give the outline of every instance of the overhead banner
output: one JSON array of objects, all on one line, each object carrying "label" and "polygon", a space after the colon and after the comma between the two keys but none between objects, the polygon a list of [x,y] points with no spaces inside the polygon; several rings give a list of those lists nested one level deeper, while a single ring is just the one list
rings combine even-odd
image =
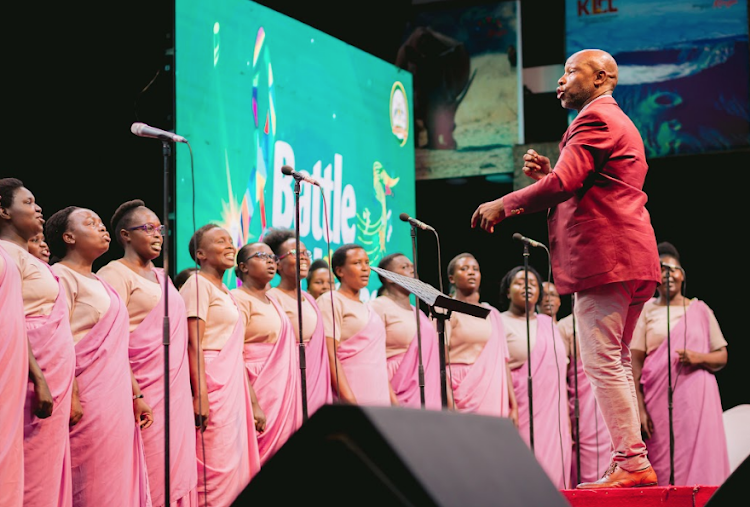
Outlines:
[{"label": "overhead banner", "polygon": [[[391,252],[402,252],[411,257],[410,226],[398,219],[400,212],[414,216],[415,206],[412,82],[410,73],[275,11],[247,0],[176,0],[176,130],[191,142],[194,159],[194,173],[187,150],[178,150],[176,196],[176,237],[178,270],[193,265],[187,246],[195,228],[213,222],[229,230],[237,246],[258,240],[271,227],[294,228],[295,216],[294,180],[280,171],[284,165],[311,176],[321,184],[321,189],[303,181],[300,191],[300,237],[315,258],[327,258],[338,246],[354,242],[366,248],[372,265]],[[366,298],[380,285],[374,275]]]},{"label": "overhead banner", "polygon": [[601,48],[611,53],[619,64],[619,82],[613,96],[639,129],[649,157],[689,154],[740,148],[750,145],[750,109],[747,2],[734,0],[672,0],[668,2],[655,2],[651,0],[567,0],[566,5],[566,38],[567,54],[587,48]]}]

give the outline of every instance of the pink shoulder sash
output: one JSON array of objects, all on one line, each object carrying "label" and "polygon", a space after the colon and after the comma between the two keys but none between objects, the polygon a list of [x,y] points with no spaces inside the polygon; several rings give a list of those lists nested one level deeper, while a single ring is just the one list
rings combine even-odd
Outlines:
[{"label": "pink shoulder sash", "polygon": [[360,331],[353,336],[337,344],[337,355],[344,371],[348,382],[356,398],[358,404],[390,406],[390,393],[388,384],[385,345],[386,333],[384,324],[376,313],[368,308],[369,314],[369,321]]},{"label": "pink shoulder sash", "polygon": [[332,403],[332,392],[328,352],[322,315],[316,302],[312,296],[303,290],[303,295],[315,310],[317,321],[316,327],[310,340],[305,344],[306,378],[308,405],[308,415],[310,416],[323,405]]},{"label": "pink shoulder sash", "polygon": [[30,384],[26,396],[24,452],[25,456],[25,473],[24,502],[25,506],[72,505],[72,489],[69,426],[72,390],[76,359],[65,294],[58,281],[59,291],[51,312],[48,316],[26,317],[26,324],[29,341],[37,361],[44,374],[54,400],[53,414],[47,419],[39,419],[32,414],[34,391]]},{"label": "pink shoulder sash", "polygon": [[504,328],[499,312],[493,308],[490,313],[491,326],[492,332],[481,353],[466,375],[461,379],[460,383],[454,381],[453,392],[455,406],[461,411],[503,417],[507,417],[510,409],[509,404],[507,375],[506,370],[506,357],[507,345]]},{"label": "pink shoulder sash", "polygon": [[[553,322],[550,317],[544,314],[537,314],[537,336],[535,345],[531,352],[534,417],[534,455],[558,489],[570,488],[569,482],[572,445],[566,395],[567,386],[566,377],[567,360],[564,346],[555,325],[553,337]],[[529,426],[529,410],[527,380],[528,376],[528,361],[511,372],[519,413],[519,433],[528,446],[530,441]]]},{"label": "pink shoulder sash", "polygon": [[24,484],[24,407],[28,382],[28,348],[24,320],[21,278],[15,262],[0,245],[0,256],[4,261],[4,269],[0,278],[0,308],[2,308],[2,322],[0,328],[0,385],[3,395],[3,415],[0,419],[0,502],[1,507],[19,507],[23,504]]},{"label": "pink shoulder sash", "polygon": [[[689,306],[685,315],[670,332],[673,393],[674,471],[675,485],[721,485],[729,475],[729,460],[723,421],[723,414],[717,382],[713,374],[699,367],[683,367],[679,362],[675,349],[686,349],[705,353],[710,351],[709,310],[705,303],[696,300]],[[669,418],[667,400],[668,379],[667,362],[668,343],[666,338],[659,347],[646,357],[641,378],[646,406],[654,426],[652,437],[646,441],[649,459],[656,472],[660,486],[668,484],[670,473],[669,446]]]},{"label": "pink shoulder sash", "polygon": [[[187,353],[187,319],[183,300],[169,278],[166,278],[168,290],[168,304],[170,331],[169,344],[170,447],[170,502],[175,503],[189,494],[196,501],[197,476],[194,420]],[[165,505],[164,451],[165,408],[163,327],[164,319],[164,296],[161,300],[138,326],[130,333],[129,350],[130,365],[146,401],[153,411],[154,421],[151,427],[142,432],[152,501],[155,506]],[[156,268],[154,271],[163,290],[165,281],[164,271]]]},{"label": "pink shoulder sash", "polygon": [[77,506],[150,506],[151,502],[141,432],[134,420],[130,364],[128,360],[129,319],[126,307],[115,291],[105,282],[97,277],[110,295],[110,307],[93,328],[75,345],[76,359],[76,374],[83,413],[81,421],[70,430],[70,437],[73,491],[73,503]]},{"label": "pink shoulder sash", "polygon": [[[437,410],[441,410],[440,381],[439,348],[437,332],[428,318],[423,312],[419,311],[420,324],[422,364],[424,373],[424,386],[425,408]],[[398,366],[390,380],[391,386],[396,394],[401,407],[421,408],[421,398],[419,382],[419,343],[416,333],[406,352],[388,359],[389,364],[394,361],[398,361]],[[416,312],[416,308],[412,307]]]},{"label": "pink shoulder sash", "polygon": [[301,425],[302,421],[299,361],[295,335],[285,312],[273,298],[268,297],[280,317],[281,326],[275,343],[244,343],[244,359],[250,382],[254,389],[260,406],[265,413],[267,422],[265,431],[257,435],[261,465],[266,463]]},{"label": "pink shoulder sash", "polygon": [[253,416],[247,376],[243,363],[244,325],[239,317],[231,335],[220,351],[205,350],[204,354],[210,413],[207,427],[203,434],[196,432],[198,471],[198,493],[199,505],[216,506],[230,505],[243,490],[260,468],[258,445],[253,424]]}]

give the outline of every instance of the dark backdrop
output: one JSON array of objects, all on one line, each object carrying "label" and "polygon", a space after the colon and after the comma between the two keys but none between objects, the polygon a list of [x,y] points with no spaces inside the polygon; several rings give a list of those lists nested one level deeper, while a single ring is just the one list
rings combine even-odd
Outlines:
[{"label": "dark backdrop", "polygon": [[[35,193],[47,216],[70,204],[92,208],[108,221],[115,208],[126,199],[141,198],[161,216],[163,163],[160,141],[134,137],[128,130],[135,120],[166,129],[174,128],[171,57],[172,37],[172,4],[161,1],[116,3],[88,2],[49,6],[26,2],[8,7],[4,34],[3,113],[5,166],[0,175],[19,177]],[[672,242],[679,249],[687,275],[687,295],[703,298],[714,311],[729,343],[729,365],[717,375],[725,409],[750,400],[743,362],[750,352],[743,322],[744,295],[741,260],[727,258],[727,252],[741,253],[747,231],[747,189],[750,182],[750,151],[652,159],[646,184],[650,210],[658,239]],[[503,223],[493,235],[468,228],[471,215],[478,204],[510,192],[510,184],[490,184],[482,178],[471,178],[459,186],[445,180],[417,181],[417,217],[436,227],[440,234],[443,269],[454,255],[467,250],[477,255],[483,270],[483,299],[496,304],[500,278],[508,269],[523,263],[523,247],[510,239],[514,232],[548,243],[544,214],[520,217]],[[380,0],[372,3],[323,1],[301,2],[268,0],[261,2],[386,60],[393,61],[411,14],[411,3],[404,0]],[[522,2],[523,58],[526,66],[563,63],[563,3],[537,2],[531,10]],[[435,236],[419,231],[419,277],[435,286],[439,285]],[[536,101],[544,106],[527,113],[527,122],[538,125],[559,124],[560,110],[548,101]],[[546,277],[548,264],[544,250],[532,249],[529,262]],[[101,265],[122,254],[116,245],[97,264]],[[548,138],[530,139],[536,141],[557,140],[563,129]],[[188,156],[186,146],[178,145],[177,156]],[[561,315],[569,313],[569,300],[565,297]],[[549,137],[549,128],[532,129]]]}]

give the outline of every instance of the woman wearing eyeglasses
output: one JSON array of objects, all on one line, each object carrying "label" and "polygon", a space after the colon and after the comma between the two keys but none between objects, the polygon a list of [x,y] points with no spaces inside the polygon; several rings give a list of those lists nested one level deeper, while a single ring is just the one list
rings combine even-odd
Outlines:
[{"label": "woman wearing eyeglasses", "polygon": [[[302,289],[302,331],[305,348],[306,374],[306,390],[309,416],[322,405],[331,403],[332,397],[329,362],[322,317],[314,298]],[[311,254],[300,241],[301,254],[297,255],[295,234],[293,230],[285,229],[273,229],[264,236],[264,241],[278,257],[277,272],[280,277],[280,284],[268,291],[268,295],[274,298],[285,311],[295,335],[295,342],[299,344],[299,325],[296,276],[297,260],[299,259],[300,280],[308,276]]]},{"label": "woman wearing eyeglasses", "polygon": [[186,313],[183,300],[163,270],[155,267],[152,261],[160,255],[163,243],[164,229],[155,213],[140,200],[133,200],[124,203],[117,208],[110,221],[110,230],[124,250],[124,257],[110,262],[96,273],[112,286],[125,304],[128,312],[130,337],[128,349],[131,367],[142,393],[156,415],[152,428],[143,434],[152,502],[155,507],[165,505],[164,446],[165,409],[163,324],[164,320],[164,283],[168,287],[169,342],[170,460],[170,502],[196,503],[197,499],[197,482],[195,436],[191,421],[194,403],[191,391],[191,371],[194,377],[193,384],[198,386],[197,369],[188,363],[188,338]]},{"label": "woman wearing eyeglasses", "polygon": [[236,275],[241,282],[240,287],[232,291],[240,309],[245,324],[244,349],[245,368],[259,404],[265,412],[265,421],[259,421],[258,447],[262,466],[278,450],[299,427],[302,422],[299,359],[295,336],[290,322],[283,309],[269,294],[269,283],[276,273],[277,258],[266,243],[252,243],[241,248],[237,257]]},{"label": "woman wearing eyeglasses", "polygon": [[206,375],[199,378],[199,392],[196,422],[196,437],[198,468],[198,489],[199,505],[220,506],[230,505],[260,468],[256,431],[253,425],[253,404],[242,357],[245,326],[236,302],[223,282],[225,272],[234,267],[236,250],[231,236],[226,230],[215,224],[207,224],[197,230],[190,239],[189,250],[191,256],[201,269],[189,277],[180,290],[187,311],[189,341],[198,344],[197,367]]},{"label": "woman wearing eyeglasses", "polygon": [[44,227],[52,254],[62,259],[51,267],[59,278],[66,296],[68,315],[76,354],[75,373],[81,414],[80,420],[70,431],[70,449],[74,506],[146,506],[151,504],[141,430],[145,430],[153,423],[153,416],[132,373],[128,357],[129,321],[126,307],[112,287],[92,272],[93,262],[109,250],[110,237],[99,216],[93,210],[71,206],[52,214]]},{"label": "woman wearing eyeglasses", "polygon": [[324,323],[334,395],[344,402],[363,405],[390,405],[396,398],[388,381],[386,361],[386,332],[382,319],[360,299],[360,291],[368,285],[371,270],[367,253],[359,244],[347,244],[338,248],[332,255],[331,267],[340,284],[338,289],[323,294],[317,301]]},{"label": "woman wearing eyeglasses", "polygon": [[0,277],[0,339],[0,355],[4,355],[0,367],[0,387],[3,391],[0,407],[0,497],[12,502],[23,497],[23,505],[70,505],[71,493],[68,425],[78,419],[71,420],[71,403],[75,364],[75,357],[63,290],[48,265],[28,253],[28,241],[42,231],[44,222],[41,211],[32,192],[16,178],[1,178],[0,183],[0,258],[4,259],[4,273]]}]

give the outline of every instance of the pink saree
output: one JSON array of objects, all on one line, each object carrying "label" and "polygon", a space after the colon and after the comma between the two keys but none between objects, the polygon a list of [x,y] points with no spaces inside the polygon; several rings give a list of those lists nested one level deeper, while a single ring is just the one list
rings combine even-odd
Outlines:
[{"label": "pink saree", "polygon": [[[567,364],[565,348],[557,330],[552,334],[552,321],[549,316],[537,313],[537,326],[536,343],[531,352],[534,418],[534,455],[558,490],[570,488],[570,474],[572,445],[567,401],[566,372]],[[519,432],[526,443],[530,444],[528,390],[527,385],[528,361],[511,372],[519,413]]]},{"label": "pink saree", "polygon": [[104,285],[110,296],[110,307],[93,328],[75,345],[76,359],[76,373],[83,416],[79,423],[70,430],[70,440],[73,493],[73,505],[78,506],[151,506],[147,472],[140,429],[134,420],[130,364],[128,359],[129,319],[126,307],[115,291],[105,282],[97,277]]},{"label": "pink saree", "polygon": [[200,506],[226,506],[231,504],[247,485],[260,468],[257,439],[255,433],[248,382],[243,363],[244,325],[239,317],[236,326],[221,351],[205,350],[204,354],[210,413],[207,427],[203,433],[196,431],[195,435],[197,450],[198,470],[198,497]]},{"label": "pink saree", "polygon": [[24,320],[24,310],[22,296],[21,279],[14,260],[0,246],[0,256],[4,261],[4,268],[0,277],[0,308],[2,308],[3,322],[0,327],[0,388],[3,393],[3,417],[0,417],[0,471],[0,507],[19,507],[23,504],[24,482],[24,429],[23,418],[28,380],[28,348]]},{"label": "pink saree", "polygon": [[[700,367],[680,367],[675,349],[682,348],[705,353],[709,352],[709,308],[701,301],[696,300],[689,306],[685,315],[671,331],[671,360],[673,392],[674,470],[674,485],[721,485],[729,475],[729,460],[723,421],[723,414],[717,382],[714,375]],[[667,485],[670,477],[669,440],[669,426],[667,396],[668,383],[667,360],[667,339],[657,349],[646,357],[641,378],[646,406],[654,425],[653,437],[646,441],[649,459],[657,475],[659,485]]]},{"label": "pink saree", "polygon": [[316,302],[312,296],[303,290],[303,295],[316,311],[317,325],[310,340],[305,344],[306,378],[308,405],[308,415],[310,416],[323,405],[332,403],[332,392],[328,352],[326,344],[325,331],[322,316]]},{"label": "pink saree", "polygon": [[575,414],[575,379],[577,378],[579,409],[579,434],[577,444],[580,451],[580,460],[581,478],[577,476],[577,454],[574,446],[572,451],[571,462],[571,487],[583,482],[593,482],[599,479],[612,460],[612,445],[610,435],[600,411],[590,384],[584,371],[579,351],[577,355],[577,373],[574,369],[572,356],[568,371],[569,414],[573,423]]},{"label": "pink saree", "polygon": [[26,397],[24,451],[25,459],[24,506],[71,506],[72,499],[71,464],[69,428],[72,390],[76,364],[76,357],[64,290],[60,287],[53,309],[48,316],[26,317],[26,327],[32,350],[43,373],[54,400],[53,414],[48,418],[40,419],[32,414],[34,391],[30,384]]},{"label": "pink saree", "polygon": [[[167,277],[170,327],[169,347],[170,385],[169,389],[170,407],[170,505],[197,505],[197,476],[194,419],[187,353],[187,321],[184,303],[171,281]],[[154,413],[154,424],[142,433],[152,502],[155,507],[165,506],[164,446],[165,410],[163,325],[164,315],[164,302],[162,299],[130,335],[129,346],[130,365],[146,401]],[[155,269],[155,273],[163,289],[165,281],[163,270]]]},{"label": "pink saree", "polygon": [[506,366],[507,360],[507,347],[504,328],[499,312],[493,308],[490,313],[492,333],[476,361],[472,364],[451,364],[448,372],[453,389],[454,402],[458,411],[503,417],[507,417],[510,412]]},{"label": "pink saree", "polygon": [[[415,334],[406,352],[387,358],[388,373],[391,384],[401,407],[421,408],[421,398],[419,382],[419,342]],[[430,321],[424,313],[419,311],[420,323],[422,364],[424,372],[424,386],[425,408],[437,410],[441,410],[440,381],[439,348],[437,332]]]},{"label": "pink saree", "polygon": [[301,425],[302,420],[299,361],[295,335],[285,312],[273,298],[268,298],[280,316],[281,326],[276,343],[244,343],[244,362],[250,382],[254,389],[260,406],[266,414],[267,425],[264,432],[257,435],[261,466],[266,463]]},{"label": "pink saree", "polygon": [[368,309],[370,317],[368,322],[359,332],[347,339],[337,344],[337,355],[344,371],[349,385],[353,392],[359,405],[373,405],[390,406],[390,396],[387,373],[385,345],[386,332],[384,324],[378,315],[373,311]]}]

